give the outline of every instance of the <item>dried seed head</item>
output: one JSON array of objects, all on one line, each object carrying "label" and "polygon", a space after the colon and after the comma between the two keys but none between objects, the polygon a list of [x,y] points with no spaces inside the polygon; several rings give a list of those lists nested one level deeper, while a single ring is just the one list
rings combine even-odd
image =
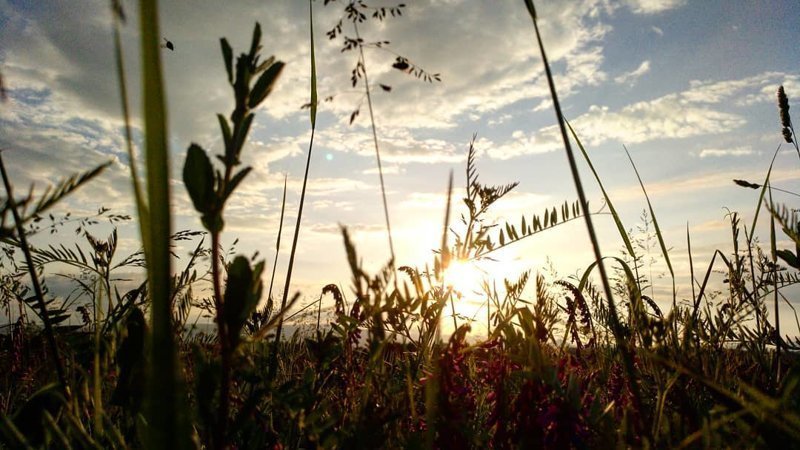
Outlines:
[{"label": "dried seed head", "polygon": [[778,87],[777,95],[778,103],[782,124],[784,126],[790,126],[786,123],[784,123],[784,118],[788,123],[789,115],[789,108],[790,110],[788,98],[782,85]]},{"label": "dried seed head", "polygon": [[781,109],[780,112],[781,125],[784,127],[789,127],[791,123],[790,115],[789,115],[788,111],[788,107],[785,109]]},{"label": "dried seed head", "polygon": [[788,100],[788,98],[786,94],[783,86],[781,85],[778,89],[777,93],[779,108],[784,109],[789,109]]},{"label": "dried seed head", "polygon": [[787,143],[793,143],[792,137],[792,133],[789,127],[783,127],[782,133],[784,138]]}]

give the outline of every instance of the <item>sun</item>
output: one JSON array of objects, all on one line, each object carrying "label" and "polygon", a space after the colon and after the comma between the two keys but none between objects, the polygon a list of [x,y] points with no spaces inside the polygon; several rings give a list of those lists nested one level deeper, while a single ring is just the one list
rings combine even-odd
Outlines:
[{"label": "sun", "polygon": [[455,308],[456,322],[459,326],[465,323],[470,323],[472,329],[471,334],[484,335],[488,332],[489,315],[494,312],[494,306],[487,305],[486,283],[494,294],[501,298],[505,295],[505,279],[515,280],[517,276],[524,271],[525,265],[515,261],[475,260],[453,259],[443,274],[444,287],[452,290],[452,305],[449,299],[443,314],[441,324],[444,335],[451,333],[454,329],[453,310]]},{"label": "sun", "polygon": [[451,261],[443,276],[444,286],[453,291],[452,302],[448,302],[442,318],[442,330],[446,335],[454,330],[453,309],[455,309],[456,323],[460,325],[470,323],[473,331],[482,332],[486,325],[486,296],[483,292],[483,283],[488,274],[473,261],[456,259]]},{"label": "sun", "polygon": [[449,264],[444,273],[444,284],[446,288],[451,288],[461,296],[468,296],[473,297],[482,293],[482,282],[486,275],[472,260],[453,259]]}]

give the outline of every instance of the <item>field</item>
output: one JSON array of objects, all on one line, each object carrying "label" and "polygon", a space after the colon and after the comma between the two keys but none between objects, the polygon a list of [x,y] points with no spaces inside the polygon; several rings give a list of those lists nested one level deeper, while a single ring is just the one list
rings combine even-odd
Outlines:
[{"label": "field", "polygon": [[[307,105],[311,133],[295,228],[278,230],[276,251],[290,252],[287,279],[275,281],[277,261],[229,253],[222,245],[230,198],[253,177],[242,162],[257,108],[280,88],[285,62],[262,54],[262,29],[256,22],[249,48],[238,54],[224,37],[219,44],[235,107],[229,114],[217,114],[223,153],[214,155],[196,143],[189,146],[180,164],[186,191],[204,230],[174,232],[172,197],[186,193],[169,187],[169,157],[161,53],[172,44],[161,36],[157,0],[139,0],[145,167],[136,165],[120,28],[126,25],[123,4],[113,0],[115,61],[126,129],[135,218],[104,211],[80,221],[81,244],[37,247],[26,239],[39,232],[52,208],[109,169],[110,162],[67,178],[35,197],[15,187],[0,152],[3,183],[0,288],[8,332],[0,335],[0,445],[9,448],[346,448],[800,448],[800,340],[779,330],[779,306],[789,304],[800,278],[800,222],[793,206],[774,202],[770,167],[761,180],[732,180],[740,189],[759,193],[752,219],[729,213],[732,252],[716,249],[708,266],[694,267],[688,230],[691,299],[679,299],[670,253],[643,181],[637,180],[646,200],[646,237],[626,230],[578,133],[563,116],[533,0],[524,1],[543,67],[577,199],[509,222],[490,220],[494,205],[517,187],[517,183],[489,186],[479,178],[477,141],[468,144],[464,198],[455,196],[452,173],[437,238],[442,246],[421,267],[397,266],[371,91],[358,24],[401,16],[406,5],[372,8],[358,1],[325,2],[344,9],[344,19],[326,37],[342,40],[343,51],[361,54],[352,73],[353,88],[363,89],[367,102],[349,117],[370,116],[390,258],[379,271],[368,271],[346,225],[340,228],[352,282],[345,288],[332,284],[322,287],[322,295],[333,300],[334,310],[324,314],[321,299],[300,309],[301,294],[291,291],[319,106],[313,32],[309,33],[311,82]],[[498,286],[462,270],[469,263],[487,260],[518,241],[560,231],[574,221],[589,235],[595,260],[578,276],[557,278],[529,271]],[[101,239],[81,228],[100,218],[116,223],[132,220],[139,226],[142,250],[121,258],[117,233]],[[790,112],[790,93],[776,85],[776,137],[800,156]],[[42,285],[54,263],[75,268],[73,301],[56,301]],[[612,218],[624,250],[620,256],[601,253],[593,222],[601,213]],[[653,256],[666,264],[673,294],[655,300],[647,260]],[[479,286],[487,318],[479,321],[456,306],[471,286]],[[423,83],[441,82],[439,74],[426,71],[399,55],[392,66]],[[598,184],[605,204],[601,211],[590,210],[584,186]],[[132,288],[124,287],[115,274],[131,267],[147,275]],[[725,275],[724,289],[712,288],[709,281],[713,271]],[[211,319],[208,329],[191,330],[200,313]],[[177,247],[190,249],[190,258],[175,259]],[[754,231],[759,223],[771,233],[759,240]],[[346,38],[341,29],[353,25],[356,39]],[[579,164],[589,166],[592,177],[580,177]],[[304,318],[302,332],[295,332],[298,314]],[[280,223],[288,206],[284,189]],[[794,248],[780,249],[780,241],[792,241]]]}]

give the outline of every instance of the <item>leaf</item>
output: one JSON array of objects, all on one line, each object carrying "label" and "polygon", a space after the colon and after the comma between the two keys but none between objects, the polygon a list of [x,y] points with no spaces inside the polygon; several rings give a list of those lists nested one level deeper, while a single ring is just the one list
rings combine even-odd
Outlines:
[{"label": "leaf", "polygon": [[391,86],[383,84],[379,84],[379,85],[383,91],[387,92],[391,92],[392,88]]},{"label": "leaf", "polygon": [[217,114],[218,122],[219,122],[221,131],[223,135],[223,141],[225,148],[225,155],[228,155],[232,150],[232,134],[229,123],[225,117],[221,114]]},{"label": "leaf", "polygon": [[252,167],[246,167],[232,177],[232,178],[226,187],[225,195],[223,197],[223,201],[227,199],[241,182],[250,172],[252,169]]},{"label": "leaf", "polygon": [[250,94],[248,106],[251,108],[257,107],[271,92],[274,85],[281,73],[285,64],[279,60],[271,66],[259,77]]},{"label": "leaf", "polygon": [[233,165],[238,165],[239,161],[238,157],[245,142],[255,114],[249,113],[244,118],[242,123],[235,131],[232,153],[231,155],[225,155],[228,159],[226,163]]},{"label": "leaf", "polygon": [[260,47],[260,42],[262,33],[261,30],[260,23],[257,21],[254,30],[249,54],[249,58],[251,62],[255,59],[257,53]]},{"label": "leaf", "polygon": [[256,265],[255,270],[251,269],[249,261],[246,257],[238,255],[228,269],[228,278],[224,296],[225,300],[223,307],[223,319],[228,327],[231,344],[235,346],[238,341],[240,332],[245,322],[256,308],[261,297],[262,289],[261,275],[264,265],[263,261]]},{"label": "leaf", "polygon": [[231,46],[225,38],[221,38],[220,41],[225,65],[228,76],[229,83],[233,83],[233,54]]},{"label": "leaf", "polygon": [[800,262],[796,256],[789,250],[777,250],[776,252],[777,256],[784,260],[788,265],[796,269],[800,269]]},{"label": "leaf", "polygon": [[183,180],[195,208],[199,212],[205,214],[209,213],[214,207],[214,175],[211,163],[205,151],[199,145],[192,143],[188,149],[183,171]]},{"label": "leaf", "polygon": [[356,110],[352,112],[350,118],[349,123],[351,126],[357,116],[359,115],[360,110],[356,109],[358,110]]}]

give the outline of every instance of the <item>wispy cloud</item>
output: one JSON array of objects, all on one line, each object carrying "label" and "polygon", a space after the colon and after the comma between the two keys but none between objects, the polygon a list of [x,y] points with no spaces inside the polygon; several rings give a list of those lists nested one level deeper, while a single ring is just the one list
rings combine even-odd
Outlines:
[{"label": "wispy cloud", "polygon": [[686,4],[686,0],[625,0],[625,2],[631,9],[634,13],[641,14],[655,14],[677,8]]},{"label": "wispy cloud", "polygon": [[636,82],[640,77],[646,74],[650,71],[650,60],[645,60],[637,68],[632,71],[624,73],[614,78],[614,82],[618,84],[632,84]]},{"label": "wispy cloud", "polygon": [[[733,101],[752,95],[757,96],[762,102],[774,101],[772,95],[766,95],[764,91],[785,81],[794,82],[795,76],[777,72],[766,72],[759,75],[732,80],[718,81],[690,81],[688,89],[680,92],[667,94],[651,100],[639,101],[614,110],[608,106],[591,105],[585,113],[570,120],[584,143],[595,146],[608,142],[631,144],[668,139],[679,139],[727,133],[740,128],[747,123],[744,115],[730,110],[730,105],[721,106],[722,102]],[[508,159],[524,155],[543,153],[560,148],[560,135],[556,126],[549,126],[530,133],[520,131],[514,132],[511,140],[488,149],[488,154],[495,159]]]},{"label": "wispy cloud", "polygon": [[714,148],[704,149],[700,151],[698,156],[701,158],[714,157],[739,156],[753,155],[755,153],[751,147],[745,146],[729,148]]}]

